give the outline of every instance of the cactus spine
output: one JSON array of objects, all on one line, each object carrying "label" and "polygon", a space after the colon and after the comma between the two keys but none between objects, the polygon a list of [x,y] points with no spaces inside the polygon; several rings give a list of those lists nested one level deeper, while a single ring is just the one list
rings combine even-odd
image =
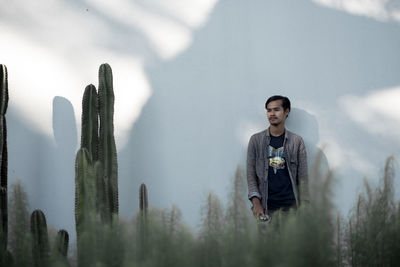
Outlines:
[{"label": "cactus spine", "polygon": [[37,267],[45,267],[49,266],[49,245],[47,227],[46,221],[44,213],[40,210],[35,210],[31,216],[31,231],[33,242],[32,251],[34,266]]}]

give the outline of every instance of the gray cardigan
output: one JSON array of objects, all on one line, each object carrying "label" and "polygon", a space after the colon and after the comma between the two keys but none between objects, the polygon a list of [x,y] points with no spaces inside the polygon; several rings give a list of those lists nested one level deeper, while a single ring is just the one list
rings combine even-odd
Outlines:
[{"label": "gray cardigan", "polygon": [[[264,210],[267,211],[268,187],[268,148],[270,140],[269,128],[261,132],[254,134],[250,139],[247,154],[247,178],[249,195],[248,193],[249,200],[253,197],[258,197],[261,201]],[[306,151],[303,139],[299,136],[285,129],[284,150],[289,174],[296,202],[297,208],[300,204],[300,201],[308,201],[308,179],[307,158]]]}]

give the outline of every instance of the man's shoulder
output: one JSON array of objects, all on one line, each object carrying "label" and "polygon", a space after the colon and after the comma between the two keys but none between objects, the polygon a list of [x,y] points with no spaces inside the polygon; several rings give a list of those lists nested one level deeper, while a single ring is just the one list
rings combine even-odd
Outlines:
[{"label": "man's shoulder", "polygon": [[287,134],[287,138],[296,142],[296,141],[299,142],[304,142],[302,137],[301,136],[286,129]]},{"label": "man's shoulder", "polygon": [[250,139],[251,140],[259,140],[263,138],[266,134],[268,129],[264,129],[266,130],[263,130],[252,135]]},{"label": "man's shoulder", "polygon": [[289,137],[296,138],[303,138],[301,136],[289,130],[285,129],[287,133],[288,138]]}]

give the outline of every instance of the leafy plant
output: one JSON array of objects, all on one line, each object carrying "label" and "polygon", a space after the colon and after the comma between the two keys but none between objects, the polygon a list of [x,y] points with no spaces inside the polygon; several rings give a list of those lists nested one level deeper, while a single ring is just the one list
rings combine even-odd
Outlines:
[{"label": "leafy plant", "polygon": [[353,266],[396,266],[400,265],[400,244],[399,240],[400,236],[400,221],[399,204],[395,205],[393,190],[394,166],[393,168],[394,161],[393,157],[389,157],[385,165],[384,174],[381,181],[381,185],[373,191],[366,180],[365,182],[366,194],[359,194],[357,204],[349,220],[347,231],[347,239],[346,237],[348,251],[347,255],[349,263]]}]

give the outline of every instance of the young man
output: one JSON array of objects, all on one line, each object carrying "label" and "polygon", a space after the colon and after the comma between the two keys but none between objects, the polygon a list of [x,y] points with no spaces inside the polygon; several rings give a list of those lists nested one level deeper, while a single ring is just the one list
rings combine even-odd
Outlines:
[{"label": "young man", "polygon": [[282,96],[276,95],[271,97],[266,101],[265,106],[270,127],[263,131],[255,134],[250,138],[247,155],[247,168],[248,196],[253,205],[253,211],[254,215],[265,220],[269,219],[268,214],[279,209],[287,210],[292,207],[298,207],[302,201],[308,201],[308,176],[306,151],[303,139],[299,136],[285,129],[285,121],[291,110],[289,98]]}]

